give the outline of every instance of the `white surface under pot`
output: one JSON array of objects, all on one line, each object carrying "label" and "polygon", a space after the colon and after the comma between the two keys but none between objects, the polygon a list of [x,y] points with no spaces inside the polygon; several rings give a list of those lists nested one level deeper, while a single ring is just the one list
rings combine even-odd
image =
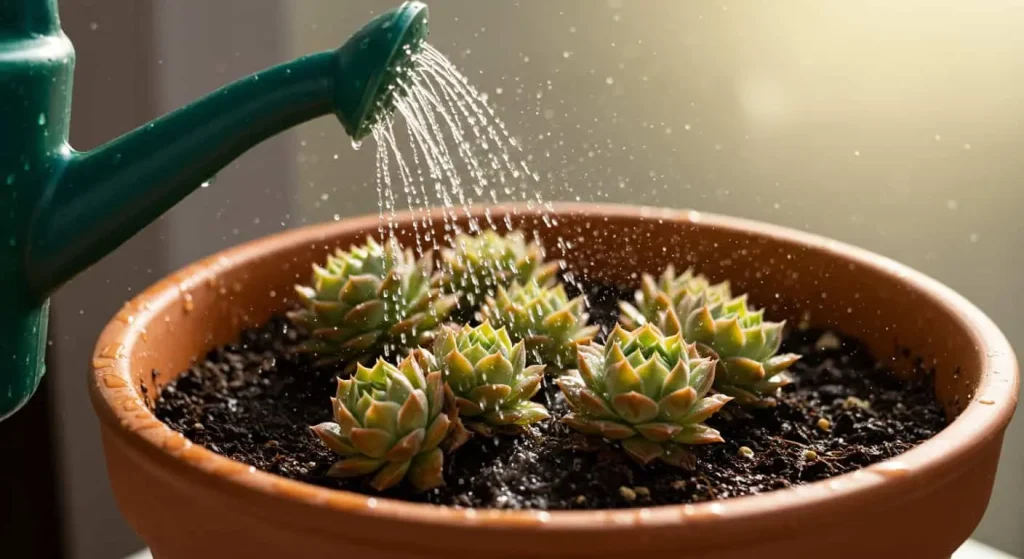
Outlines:
[{"label": "white surface under pot", "polygon": [[[981,543],[973,540],[968,540],[950,559],[1018,559],[1013,556]],[[124,559],[154,559],[148,550],[142,550]]]}]

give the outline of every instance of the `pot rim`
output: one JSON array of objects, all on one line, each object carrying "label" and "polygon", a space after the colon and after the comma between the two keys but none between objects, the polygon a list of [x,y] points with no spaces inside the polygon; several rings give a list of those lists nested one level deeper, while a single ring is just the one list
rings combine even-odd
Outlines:
[{"label": "pot rim", "polygon": [[[280,507],[297,506],[320,508],[323,515],[332,511],[437,527],[516,529],[526,527],[579,531],[600,531],[667,527],[708,522],[733,524],[743,533],[742,525],[763,514],[793,522],[805,514],[842,514],[843,507],[854,501],[878,502],[913,489],[917,479],[932,470],[944,470],[944,476],[970,467],[970,458],[1009,423],[1018,399],[1019,371],[1013,351],[1005,336],[983,312],[947,286],[923,274],[880,255],[817,235],[750,220],[694,211],[611,204],[555,203],[548,213],[592,216],[596,218],[643,218],[694,223],[768,238],[809,249],[834,253],[847,260],[880,272],[936,304],[946,305],[971,336],[982,361],[984,374],[972,399],[955,420],[935,436],[893,459],[825,480],[759,494],[694,504],[613,510],[555,511],[468,509],[411,502],[319,487],[264,472],[197,446],[156,418],[132,385],[130,350],[158,312],[172,305],[181,305],[181,293],[210,281],[223,269],[244,266],[264,255],[289,246],[314,244],[344,231],[375,229],[379,216],[369,215],[294,229],[238,245],[191,264],[155,284],[131,300],[104,329],[94,351],[89,387],[93,406],[102,423],[132,449],[173,473],[181,485],[213,479],[221,498],[260,495]],[[515,204],[474,207],[471,213],[481,218],[487,208],[493,213],[514,210],[521,215],[539,215],[542,210]],[[402,224],[412,218],[411,212],[401,212],[395,220]]]}]

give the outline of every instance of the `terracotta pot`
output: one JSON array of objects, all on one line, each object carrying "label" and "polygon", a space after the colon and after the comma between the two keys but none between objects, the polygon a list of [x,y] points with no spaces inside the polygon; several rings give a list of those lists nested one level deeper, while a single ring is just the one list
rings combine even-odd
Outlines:
[{"label": "terracotta pot", "polygon": [[[658,272],[664,264],[694,265],[714,279],[729,279],[775,316],[835,327],[866,340],[876,354],[899,371],[911,368],[897,348],[905,347],[937,368],[937,396],[954,422],[938,435],[896,459],[850,474],[796,488],[711,503],[615,511],[559,512],[464,510],[409,503],[314,487],[264,473],[194,445],[156,419],[149,409],[160,388],[209,349],[235,339],[242,328],[259,324],[290,304],[293,284],[306,281],[311,265],[336,246],[359,242],[378,229],[377,215],[285,232],[220,253],[162,280],[126,305],[101,334],[93,362],[91,397],[100,420],[109,473],[122,512],[159,559],[211,557],[422,557],[559,558],[636,557],[638,552],[667,553],[674,557],[756,558],[829,557],[948,557],[972,533],[988,503],[1005,429],[1016,406],[1019,380],[1016,360],[1005,337],[977,308],[943,285],[895,262],[833,241],[769,225],[693,212],[597,205],[557,205],[555,226],[543,226],[535,213],[521,208],[511,219],[518,225],[537,229],[551,253],[566,258],[584,277],[637,284],[634,271]],[[408,234],[411,217],[403,214],[398,225]],[[496,222],[510,209],[492,208]]]}]

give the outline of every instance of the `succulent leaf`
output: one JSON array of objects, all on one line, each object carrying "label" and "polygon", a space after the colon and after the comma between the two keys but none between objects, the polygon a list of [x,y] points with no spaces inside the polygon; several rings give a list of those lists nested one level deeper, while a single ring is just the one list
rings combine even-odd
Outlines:
[{"label": "succulent leaf", "polygon": [[409,468],[407,472],[407,476],[414,487],[436,487],[443,484],[443,453],[440,448],[434,448],[433,450],[416,455],[410,462]]},{"label": "succulent leaf", "polygon": [[730,400],[729,396],[719,394],[708,396],[715,374],[713,359],[699,355],[696,344],[687,344],[679,333],[667,336],[650,323],[628,332],[617,326],[609,335],[605,345],[590,344],[578,350],[579,369],[565,373],[557,381],[572,411],[562,421],[582,433],[620,441],[625,452],[642,465],[658,459],[673,465],[683,464],[681,444],[702,444],[722,441],[718,432],[702,423]]},{"label": "succulent leaf", "polygon": [[386,349],[397,350],[429,342],[435,330],[452,311],[457,301],[456,296],[443,294],[439,288],[430,286],[433,275],[433,258],[430,253],[417,260],[410,249],[403,250],[393,238],[383,245],[369,237],[364,245],[351,247],[348,251],[338,250],[328,257],[324,266],[313,265],[312,286],[296,286],[296,292],[306,308],[288,314],[291,320],[311,333],[311,338],[302,346],[303,350],[315,353],[327,361],[342,360],[365,361]]},{"label": "succulent leaf", "polygon": [[559,261],[545,262],[544,251],[539,244],[527,241],[523,231],[513,231],[503,235],[493,230],[485,230],[476,235],[461,234],[456,237],[451,248],[441,249],[441,275],[439,282],[446,293],[461,294],[463,307],[474,308],[483,302],[486,296],[495,295],[497,287],[510,287],[514,282],[525,283],[532,280],[543,286],[552,285],[560,265]]},{"label": "succulent leaf", "polygon": [[453,423],[444,408],[445,395],[442,389],[441,373],[432,354],[424,349],[416,349],[396,366],[379,359],[372,368],[358,365],[354,375],[346,379],[339,379],[336,395],[332,400],[335,422],[327,422],[311,427],[312,432],[331,450],[344,458],[329,468],[328,476],[349,477],[375,474],[370,485],[381,492],[406,478],[419,490],[426,490],[442,484],[443,457],[439,447],[451,431]]},{"label": "succulent leaf", "polygon": [[478,317],[506,330],[511,340],[524,342],[533,363],[552,365],[560,370],[566,368],[575,363],[577,346],[589,343],[599,330],[597,326],[587,324],[588,316],[584,311],[584,301],[582,297],[569,300],[562,285],[544,286],[532,280],[524,284],[515,282],[507,290],[499,285],[495,297],[488,297]]},{"label": "succulent leaf", "polygon": [[332,465],[326,474],[329,476],[342,478],[355,477],[372,473],[382,467],[386,463],[382,460],[374,459],[366,456],[359,455],[341,460]]},{"label": "succulent leaf", "polygon": [[728,283],[711,284],[703,275],[696,275],[689,269],[678,277],[670,265],[657,281],[645,273],[635,297],[635,304],[621,303],[620,321],[627,329],[643,324],[654,324],[666,334],[681,333],[686,342],[697,343],[703,352],[718,358],[713,383],[717,390],[733,397],[743,406],[762,407],[774,405],[776,390],[792,381],[786,370],[801,357],[795,354],[776,355],[780,348],[784,323],[764,321],[763,311],[749,308],[746,296],[732,297]]},{"label": "succulent leaf", "polygon": [[514,345],[504,328],[495,329],[486,321],[478,326],[464,326],[460,329],[446,328],[435,341],[434,350],[439,359],[440,369],[453,395],[461,417],[467,428],[488,435],[496,429],[516,431],[523,426],[548,418],[548,414],[543,405],[529,401],[539,389],[543,374],[543,366],[526,366],[525,352],[522,341]]}]

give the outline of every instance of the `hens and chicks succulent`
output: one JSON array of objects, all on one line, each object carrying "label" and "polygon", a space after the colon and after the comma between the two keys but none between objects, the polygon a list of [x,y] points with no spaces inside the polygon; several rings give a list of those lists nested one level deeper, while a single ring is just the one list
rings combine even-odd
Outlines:
[{"label": "hens and chicks succulent", "polygon": [[[599,342],[600,327],[589,324],[584,297],[569,298],[557,275],[562,261],[545,261],[543,248],[517,230],[504,235],[491,230],[477,235],[458,235],[450,248],[442,249],[437,267],[431,252],[418,257],[392,239],[383,244],[373,240],[330,255],[324,266],[314,266],[312,285],[296,287],[304,307],[289,316],[310,335],[301,349],[315,354],[320,361],[344,363],[332,403],[334,419],[311,428],[329,449],[342,457],[327,473],[337,477],[370,476],[370,486],[382,491],[405,480],[420,491],[443,485],[444,454],[454,452],[471,436],[525,433],[530,425],[552,417],[545,405],[533,399],[545,382],[556,382],[570,411],[559,419],[575,431],[617,442],[628,455],[642,465],[655,460],[681,466],[687,445],[722,442],[719,432],[703,423],[730,401],[749,407],[772,407],[777,389],[792,381],[786,371],[800,356],[778,353],[784,324],[765,320],[761,310],[751,310],[745,296],[733,297],[728,283],[714,284],[689,270],[678,276],[670,265],[658,279],[645,274],[633,303],[621,302],[620,323]],[[460,309],[477,311],[471,324],[454,325],[449,319]]]}]

